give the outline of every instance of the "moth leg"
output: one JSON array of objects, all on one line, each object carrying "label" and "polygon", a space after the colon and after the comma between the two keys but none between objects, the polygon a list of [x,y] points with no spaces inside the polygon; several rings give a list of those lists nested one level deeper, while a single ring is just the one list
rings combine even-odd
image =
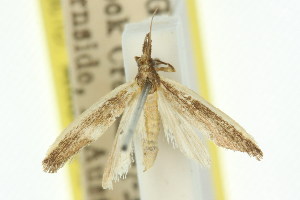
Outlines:
[{"label": "moth leg", "polygon": [[160,64],[165,65],[167,65],[167,67],[155,67],[155,70],[158,71],[170,72],[174,72],[176,71],[174,67],[170,64],[162,61],[158,59],[153,59],[154,65],[155,66]]},{"label": "moth leg", "polygon": [[141,58],[138,56],[136,56],[134,57],[136,62],[139,62],[137,61]]},{"label": "moth leg", "polygon": [[158,95],[156,91],[155,93],[148,95],[148,96],[144,109],[145,122],[146,134],[143,138],[143,157],[144,171],[145,171],[152,167],[156,159],[156,158],[158,151],[158,137],[160,129],[160,116],[158,110]]}]

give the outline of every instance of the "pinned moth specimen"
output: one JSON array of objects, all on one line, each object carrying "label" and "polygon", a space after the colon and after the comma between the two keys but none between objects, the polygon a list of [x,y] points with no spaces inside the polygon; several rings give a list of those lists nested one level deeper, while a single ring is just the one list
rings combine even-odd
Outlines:
[{"label": "pinned moth specimen", "polygon": [[[145,37],[141,57],[135,57],[138,68],[138,72],[135,79],[118,87],[102,98],[88,109],[65,129],[50,148],[43,162],[44,171],[54,173],[60,168],[74,155],[79,152],[82,148],[96,140],[113,124],[117,117],[122,116],[113,145],[112,150],[109,156],[104,172],[102,184],[103,188],[112,189],[112,182],[125,177],[133,160],[134,147],[133,138],[137,138],[142,146],[143,156],[143,163],[145,171],[152,167],[159,151],[158,142],[158,136],[161,132],[165,134],[167,141],[177,148],[188,157],[198,162],[204,166],[208,166],[210,160],[204,144],[193,129],[196,128],[219,146],[236,151],[245,152],[259,160],[263,158],[263,153],[254,140],[241,126],[223,112],[213,106],[197,94],[183,85],[159,75],[158,71],[169,72],[175,72],[174,67],[170,64],[151,57],[152,42],[151,37],[152,18],[149,32]],[[159,130],[161,126],[163,130]]]}]

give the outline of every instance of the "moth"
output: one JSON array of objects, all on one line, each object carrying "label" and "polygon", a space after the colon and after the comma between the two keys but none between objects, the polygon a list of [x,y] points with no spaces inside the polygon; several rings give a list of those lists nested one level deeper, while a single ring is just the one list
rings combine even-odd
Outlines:
[{"label": "moth", "polygon": [[142,50],[142,55],[135,58],[138,68],[138,72],[135,79],[118,87],[102,98],[83,113],[62,132],[51,147],[42,163],[45,172],[54,173],[66,163],[69,159],[83,148],[99,138],[113,123],[117,117],[122,116],[108,161],[103,176],[102,186],[106,189],[113,189],[113,182],[125,177],[133,161],[134,149],[133,138],[137,138],[140,142],[143,153],[143,163],[145,171],[152,167],[156,159],[159,150],[158,143],[158,138],[161,126],[168,142],[172,144],[174,148],[178,148],[183,154],[204,166],[208,166],[210,161],[207,151],[204,144],[195,132],[195,128],[210,139],[219,146],[236,151],[245,152],[259,160],[263,158],[263,153],[254,140],[242,127],[227,115],[213,106],[204,99],[194,92],[186,87],[172,80],[163,77],[158,74],[159,71],[168,72],[175,72],[175,68],[170,64],[151,57],[152,45],[151,32],[153,17],[151,18],[150,30],[145,37]]}]

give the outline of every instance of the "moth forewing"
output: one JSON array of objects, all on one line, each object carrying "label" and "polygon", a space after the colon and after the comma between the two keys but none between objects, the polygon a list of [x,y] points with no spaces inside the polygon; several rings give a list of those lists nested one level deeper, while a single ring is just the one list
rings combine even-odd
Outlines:
[{"label": "moth forewing", "polygon": [[100,99],[99,101],[92,106],[81,115],[64,130],[49,149],[46,157],[43,161],[43,165],[44,171],[52,173],[55,172],[64,165],[67,160],[69,159],[81,149],[85,146],[98,139],[115,120],[119,116],[122,114],[127,104],[135,95],[139,89],[136,83],[133,80],[132,82],[126,83],[118,87],[108,94]]},{"label": "moth forewing", "polygon": [[172,144],[174,148],[178,148],[183,154],[189,158],[199,162],[200,165],[205,166],[210,166],[210,159],[207,150],[205,146],[198,135],[196,134],[194,130],[186,120],[186,119],[181,116],[168,102],[164,96],[163,92],[159,90],[158,93],[159,99],[158,103],[159,107],[159,111],[161,115],[163,130],[168,142]]},{"label": "moth forewing", "polygon": [[263,156],[262,152],[253,139],[243,128],[227,115],[221,111],[210,104],[205,100],[191,90],[180,84],[174,81],[165,78],[161,78],[161,85],[160,90],[163,94],[167,100],[177,112],[181,115],[192,125],[197,128],[202,132],[207,134],[217,145],[233,150],[237,151],[246,152],[250,155],[256,157],[259,161]]},{"label": "moth forewing", "polygon": [[137,94],[128,105],[125,110],[121,119],[110,155],[109,156],[103,175],[102,186],[105,189],[113,189],[112,181],[119,181],[119,179],[125,177],[133,161],[133,147],[132,136],[128,144],[126,152],[122,150],[121,147],[126,139],[128,134],[129,134],[127,130],[130,123],[130,119],[133,113],[137,103],[138,96]]}]

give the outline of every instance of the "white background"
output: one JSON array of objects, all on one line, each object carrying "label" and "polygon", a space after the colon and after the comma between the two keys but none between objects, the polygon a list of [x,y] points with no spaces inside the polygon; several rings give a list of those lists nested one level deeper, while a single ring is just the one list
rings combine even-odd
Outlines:
[{"label": "white background", "polygon": [[209,70],[209,77],[212,94],[213,103],[235,119],[255,138],[264,153],[264,159],[260,162],[241,153],[222,150],[225,169],[223,171],[228,200],[261,200],[270,199],[275,200],[300,199],[300,162],[299,158],[300,152],[300,40],[300,1],[292,0],[203,0],[198,3],[206,56],[207,66]]},{"label": "white background", "polygon": [[[197,3],[204,42],[206,63],[209,68],[209,78],[212,94],[213,103],[234,118],[250,132],[264,151],[264,159],[260,163],[245,154],[222,150],[224,168],[223,172],[228,200],[273,199],[300,199],[299,181],[300,177],[300,163],[299,159],[300,149],[300,77],[300,1],[292,0],[202,0]],[[41,161],[49,144],[54,140],[55,136],[60,130],[51,74],[38,1],[30,1],[22,0],[16,1],[2,0],[0,7],[0,100],[0,137],[1,141],[0,150],[0,199],[18,200],[23,199],[69,199],[70,190],[67,178],[63,170],[57,174],[46,174],[42,172]]]},{"label": "white background", "polygon": [[45,36],[38,1],[18,0],[19,1],[2,0],[0,7],[0,91],[1,98],[0,107],[0,159],[0,199],[7,200],[65,200],[69,199],[70,189],[67,184],[68,178],[63,169],[56,174],[48,174],[43,172],[41,163],[48,147],[60,131],[56,101],[54,94],[54,89],[44,34]]}]

